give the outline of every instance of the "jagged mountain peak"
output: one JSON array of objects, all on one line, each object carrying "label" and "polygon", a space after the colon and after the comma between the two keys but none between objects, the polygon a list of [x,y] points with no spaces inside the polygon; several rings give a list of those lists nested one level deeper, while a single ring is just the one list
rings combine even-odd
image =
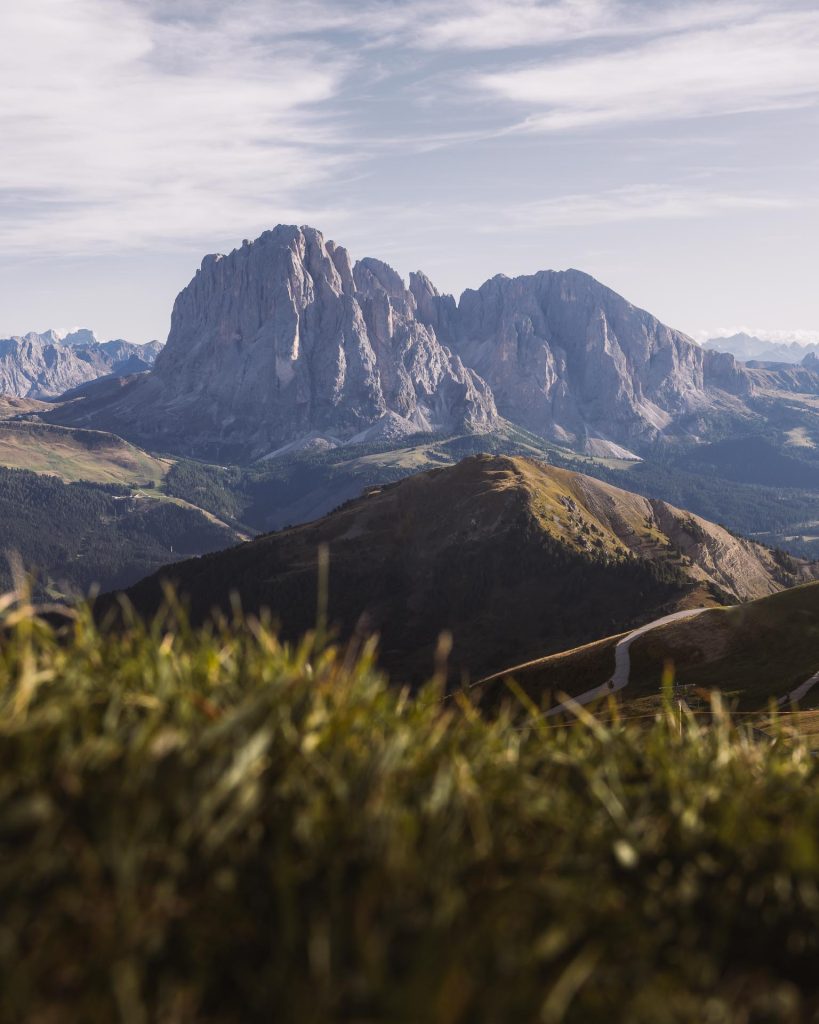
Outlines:
[{"label": "jagged mountain peak", "polygon": [[99,344],[99,340],[93,330],[86,328],[77,328],[70,331],[60,338],[60,343],[68,347],[76,347],[94,345]]},{"label": "jagged mountain peak", "polygon": [[357,262],[353,268],[354,278],[360,291],[365,292],[376,285],[392,298],[401,299],[405,298],[407,291],[403,278],[388,263],[372,257],[365,257]]},{"label": "jagged mountain peak", "polygon": [[393,434],[396,423],[434,432],[484,431],[497,428],[501,416],[544,437],[580,447],[611,445],[630,450],[669,436],[701,436],[713,419],[747,421],[755,379],[728,354],[709,352],[581,270],[543,271],[515,278],[499,274],[456,299],[440,292],[421,270],[410,274],[408,283],[386,262],[369,256],[354,262],[347,250],[310,226],[280,225],[226,254],[208,256],[174,305],[170,335],[150,380],[125,390],[101,412],[91,404],[68,412],[73,422],[95,423],[179,451],[260,457],[316,432],[343,441],[369,435],[388,412],[394,416],[374,433]]},{"label": "jagged mountain peak", "polygon": [[105,421],[147,442],[194,452],[235,452],[260,458],[314,432],[342,440],[423,430],[444,433],[493,429],[499,422],[491,392],[483,381],[440,343],[434,328],[417,320],[415,299],[398,273],[381,261],[369,257],[354,263],[346,249],[310,226],[280,225],[224,255],[210,255],[175,301],[168,342],[149,381],[136,383],[106,407]]},{"label": "jagged mountain peak", "polygon": [[58,397],[82,385],[106,376],[139,373],[151,369],[161,345],[157,342],[140,345],[119,339],[101,343],[90,329],[77,329],[66,334],[53,330],[0,339],[0,394],[23,398],[44,399]]}]

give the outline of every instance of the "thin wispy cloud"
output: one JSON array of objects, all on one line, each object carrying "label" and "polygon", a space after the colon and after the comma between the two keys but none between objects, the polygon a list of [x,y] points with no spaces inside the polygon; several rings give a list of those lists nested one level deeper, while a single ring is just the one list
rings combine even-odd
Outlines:
[{"label": "thin wispy cloud", "polygon": [[[739,195],[729,192],[696,187],[682,188],[647,182],[623,188],[593,193],[564,192],[542,200],[520,201],[506,197],[493,203],[467,202],[451,204],[450,213],[457,221],[470,224],[475,235],[498,235],[556,228],[582,228],[653,221],[669,223],[712,218],[723,213],[777,214],[785,211],[804,210],[803,206],[786,197],[758,193]],[[378,222],[384,224],[395,239],[391,250],[400,251],[401,238],[429,230],[441,213],[434,202],[427,202],[408,208],[397,206],[374,206],[369,212]]]},{"label": "thin wispy cloud", "polygon": [[418,30],[417,43],[429,49],[486,50],[539,46],[589,39],[609,39],[627,36],[655,35],[729,23],[735,19],[752,15],[762,9],[758,3],[738,2],[675,4],[628,2],[613,0],[558,0],[549,4],[532,0],[482,0],[466,9],[461,4],[431,18]]},{"label": "thin wispy cloud", "polygon": [[[384,254],[405,270],[423,261],[443,269],[442,287],[453,290],[498,269],[591,263],[604,276],[626,233],[632,246],[629,268],[618,256],[623,285],[659,279],[658,263],[641,255],[656,249],[676,255],[678,275],[687,256],[675,238],[683,234],[699,256],[702,234],[731,225],[735,259],[753,273],[752,257],[769,263],[771,275],[809,244],[798,232],[819,231],[819,11],[811,0],[472,0],[140,0],[30,0],[0,4],[0,264],[0,310],[20,309],[8,332],[42,322],[40,275],[50,260],[83,258],[108,275],[111,255],[128,253],[148,267],[159,250],[188,272],[204,252],[233,245],[280,221],[314,223],[361,252]],[[781,242],[758,253],[741,236],[777,223]],[[739,322],[757,314],[742,309],[704,314],[701,322]],[[143,335],[159,334],[172,296],[162,296]],[[789,273],[791,307],[808,305],[798,267]],[[74,297],[73,287],[51,280],[47,295]],[[56,307],[55,322],[83,315]],[[752,293],[738,282],[737,303]]]},{"label": "thin wispy cloud", "polygon": [[819,92],[819,12],[807,10],[761,16],[752,20],[703,31],[681,33],[589,57],[550,60],[478,76],[476,83],[490,94],[531,110],[520,126],[529,130],[555,131],[614,122],[691,118],[770,110],[815,103]]},{"label": "thin wispy cloud", "polygon": [[257,26],[243,19],[240,6],[223,8],[224,14],[198,21],[161,22],[146,7],[117,0],[34,0],[28,5],[3,6],[4,59],[0,64],[0,130],[5,156],[0,165],[0,193],[11,192],[19,198],[0,223],[0,246],[82,246],[110,241],[145,243],[164,234],[200,234],[206,220],[221,228],[253,223],[264,205],[272,210],[293,205],[295,194],[335,173],[347,160],[339,121],[322,112],[322,105],[338,93],[351,60],[318,47],[295,51],[272,38],[260,40]]},{"label": "thin wispy cloud", "polygon": [[705,218],[728,211],[777,212],[794,208],[793,201],[785,197],[755,194],[738,195],[729,192],[676,188],[650,183],[610,191],[590,194],[565,194],[544,200],[503,205],[503,215],[495,228],[486,216],[487,230],[507,230],[524,226],[547,228],[625,223],[648,220],[669,221]]}]

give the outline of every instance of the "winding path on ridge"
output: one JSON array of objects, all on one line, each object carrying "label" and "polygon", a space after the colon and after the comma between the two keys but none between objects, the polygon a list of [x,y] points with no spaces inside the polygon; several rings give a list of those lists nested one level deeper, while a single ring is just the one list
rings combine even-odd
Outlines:
[{"label": "winding path on ridge", "polygon": [[[551,717],[558,714],[571,712],[573,706],[584,705],[603,697],[613,694],[625,688],[630,680],[630,648],[633,642],[641,636],[655,629],[676,621],[696,617],[712,609],[706,608],[699,608],[679,611],[642,626],[622,638],[615,647],[615,668],[614,673],[609,680],[549,710],[544,717]],[[809,691],[819,684],[819,671],[802,684],[776,701],[776,706],[781,707],[798,702],[806,696]]]},{"label": "winding path on ridge", "polygon": [[575,697],[571,701],[560,704],[546,713],[546,718],[571,710],[572,705],[584,705],[602,697],[613,694],[625,688],[630,680],[630,648],[633,642],[644,634],[669,623],[684,619],[695,617],[711,609],[699,608],[679,611],[646,624],[631,632],[617,643],[615,650],[615,672],[608,681]]},{"label": "winding path on ridge", "polygon": [[819,671],[805,682],[795,689],[777,700],[776,704],[777,708],[782,707],[790,703],[797,703],[815,686],[819,683]]}]

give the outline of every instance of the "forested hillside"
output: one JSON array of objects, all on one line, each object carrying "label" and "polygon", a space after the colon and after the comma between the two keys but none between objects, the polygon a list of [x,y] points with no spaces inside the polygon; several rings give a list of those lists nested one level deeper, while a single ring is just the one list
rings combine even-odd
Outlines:
[{"label": "forested hillside", "polygon": [[8,557],[18,555],[25,569],[37,573],[36,594],[72,591],[86,592],[96,584],[104,589],[129,585],[153,570],[177,558],[193,556],[229,546],[233,540],[232,532],[206,519],[201,513],[164,500],[135,497],[127,487],[81,483],[66,484],[55,478],[26,471],[0,468],[0,591],[10,588],[12,580]]}]

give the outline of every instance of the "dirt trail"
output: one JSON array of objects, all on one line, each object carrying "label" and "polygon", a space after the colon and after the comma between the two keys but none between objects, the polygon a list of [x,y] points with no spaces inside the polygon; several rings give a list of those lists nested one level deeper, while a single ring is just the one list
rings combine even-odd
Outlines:
[{"label": "dirt trail", "polygon": [[703,608],[680,610],[636,629],[618,642],[615,649],[615,672],[608,681],[575,697],[571,701],[559,705],[547,712],[546,718],[571,710],[572,705],[584,705],[600,698],[620,691],[628,685],[630,676],[630,646],[638,638],[646,633],[669,623],[683,619],[695,617],[711,609]]},{"label": "dirt trail", "polygon": [[798,687],[781,698],[777,700],[776,706],[781,707],[791,703],[797,703],[804,698],[811,689],[819,683],[819,671]]},{"label": "dirt trail", "polygon": [[[570,712],[573,706],[586,704],[624,689],[630,681],[630,648],[633,642],[641,636],[655,629],[672,622],[695,617],[712,609],[706,608],[699,608],[679,611],[649,623],[633,631],[619,641],[615,648],[615,671],[609,680],[549,710],[544,717],[551,717],[558,714]],[[776,706],[780,707],[799,702],[819,683],[819,671],[802,684],[777,700]]]}]

